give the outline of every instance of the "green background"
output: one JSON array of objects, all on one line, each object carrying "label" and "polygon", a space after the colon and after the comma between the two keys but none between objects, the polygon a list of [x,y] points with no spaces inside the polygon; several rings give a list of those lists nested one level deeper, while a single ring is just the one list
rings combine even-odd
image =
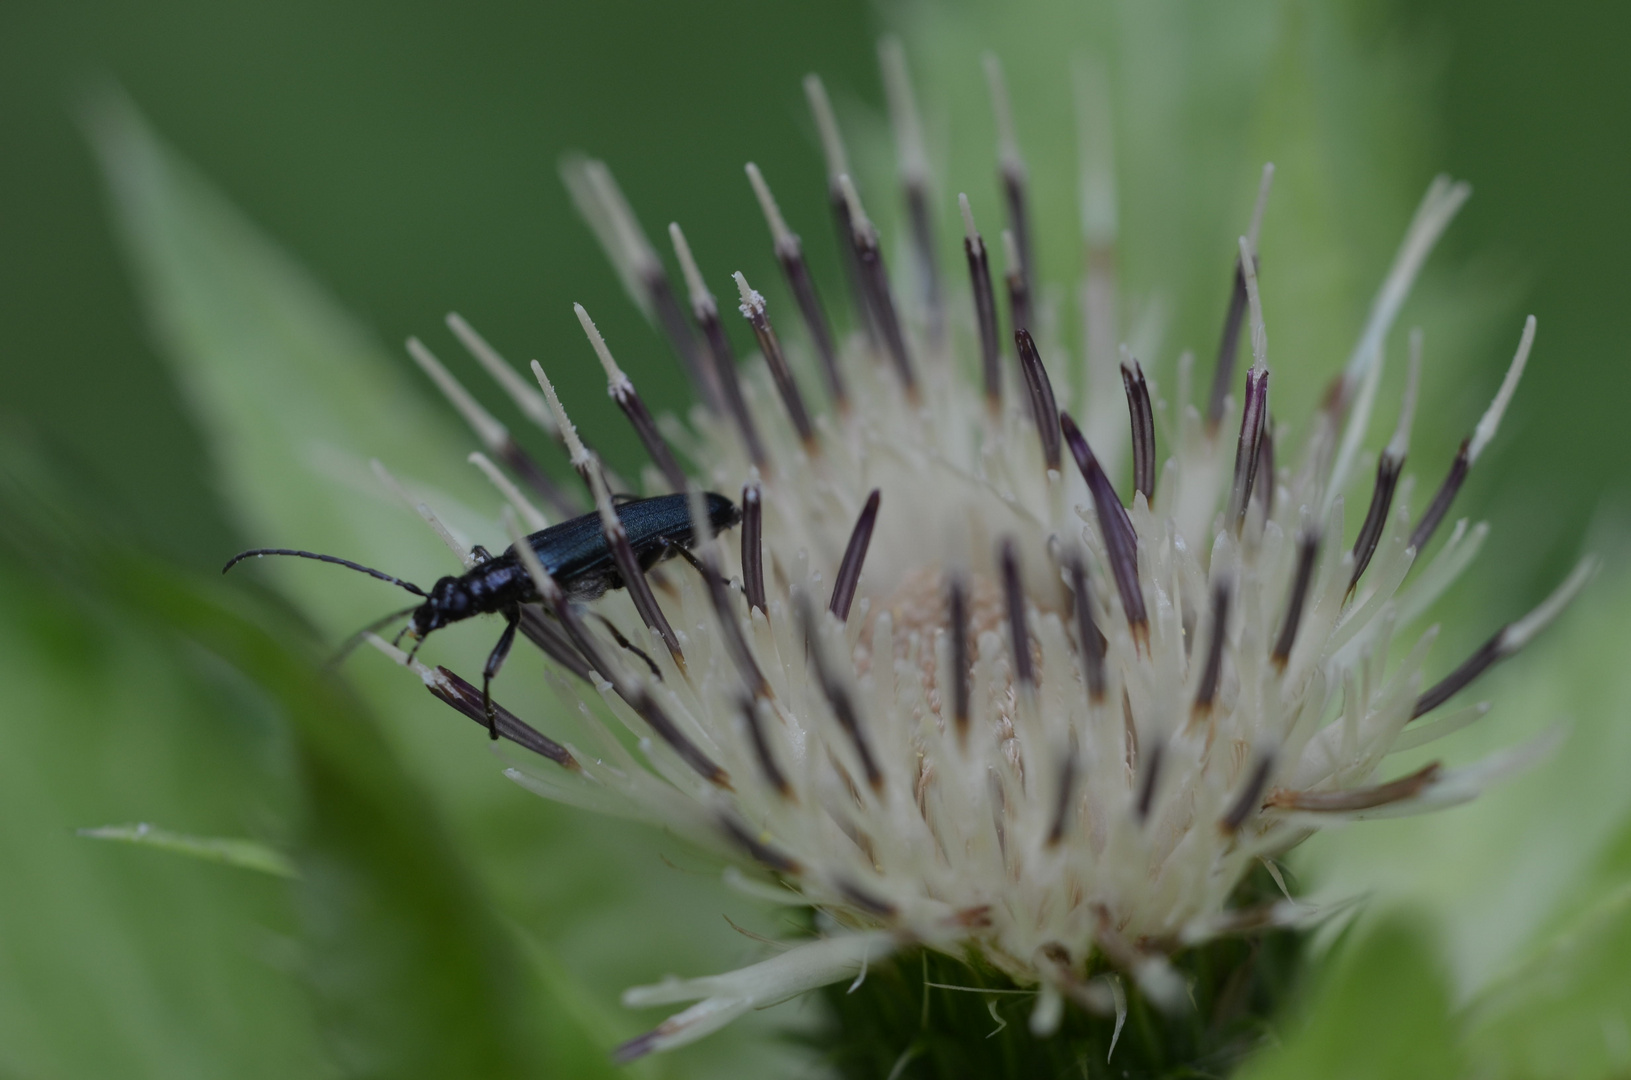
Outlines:
[{"label": "green background", "polygon": [[[978,102],[977,50],[999,46],[1016,84],[1053,79],[1060,43],[1000,14],[917,6],[708,4],[10,3],[0,8],[0,412],[11,483],[0,524],[0,885],[0,1077],[301,1075],[594,1075],[609,1043],[656,1019],[615,1008],[617,989],[665,974],[719,971],[756,954],[719,916],[774,934],[781,917],[717,892],[715,868],[649,831],[554,807],[504,783],[471,735],[373,663],[351,669],[379,724],[344,689],[311,674],[321,648],[275,596],[205,580],[289,488],[217,490],[204,441],[155,343],[81,120],[85,102],[116,82],[160,135],[363,323],[411,385],[422,382],[394,346],[414,332],[468,373],[440,322],[457,308],[512,359],[542,359],[586,430],[621,431],[568,305],[584,302],[651,401],[674,403],[680,387],[665,347],[641,322],[561,190],[554,163],[569,148],[606,157],[650,230],[679,219],[709,276],[774,274],[739,165],[759,162],[835,295],[818,160],[797,77],[821,70],[848,119],[881,99],[871,41],[883,25],[902,26],[913,49],[951,41],[925,79]],[[1588,541],[1615,551],[1629,439],[1617,413],[1631,388],[1631,316],[1622,269],[1631,233],[1631,73],[1620,57],[1631,19],[1611,5],[1443,2],[1415,5],[1279,5],[1310,42],[1354,42],[1333,57],[1312,48],[1271,73],[1287,104],[1263,129],[1209,132],[1281,154],[1286,208],[1265,233],[1266,284],[1300,244],[1341,243],[1351,274],[1325,289],[1321,334],[1269,318],[1290,400],[1318,389],[1288,343],[1350,340],[1415,196],[1437,169],[1472,180],[1476,194],[1447,239],[1424,309],[1431,333],[1458,328],[1417,429],[1427,478],[1484,407],[1525,311],[1542,321],[1532,372],[1461,504],[1495,524],[1485,557],[1463,585],[1439,665],[1539,597]],[[1624,579],[1608,576],[1586,612],[1490,685],[1509,701],[1468,749],[1513,745],[1561,716],[1577,724],[1556,766],[1437,820],[1357,830],[1310,854],[1310,872],[1353,889],[1380,885],[1438,914],[1380,926],[1369,949],[1320,971],[1298,1035],[1268,1075],[1327,1075],[1370,1054],[1369,1075],[1440,1074],[1501,1059],[1509,1075],[1586,1074],[1631,1066],[1595,1043],[1624,1015],[1628,852],[1623,786]],[[1177,274],[1179,343],[1199,342],[1206,372],[1232,232],[1251,175],[1170,174],[1124,193],[1130,281]],[[144,819],[194,834],[253,837],[294,853],[302,885],[73,837],[74,827]],[[777,1055],[748,1024],[649,1068],[689,1076],[770,1068]],[[1169,227],[1161,266],[1140,265],[1136,242],[1176,192],[1172,223],[1199,224],[1191,247]],[[1038,131],[1054,103],[1034,96],[1027,150],[1040,173],[1073,159],[1068,141]],[[1304,160],[1327,167],[1346,207],[1309,210],[1292,175]],[[432,410],[379,439],[440,453],[451,426]],[[295,594],[327,631],[379,600],[344,583],[333,608]],[[1375,124],[1305,160],[1284,135]],[[989,171],[954,154],[955,181],[990,209]],[[1041,239],[1045,259],[1066,267],[1074,244],[1069,229]],[[1062,6],[1062,25],[1090,36],[1097,24]],[[1168,6],[1228,26],[1216,5]],[[482,633],[448,646],[468,668]],[[1127,169],[1159,155],[1131,136]],[[1518,916],[1489,899],[1517,881]],[[618,465],[637,461],[632,447],[601,437]],[[984,154],[989,122],[980,112],[970,138]],[[231,225],[207,240],[234,252]],[[1467,1007],[1471,984],[1496,988]]]},{"label": "green background", "polygon": [[[103,212],[97,173],[73,114],[87,88],[114,78],[164,134],[388,343],[414,333],[437,339],[443,311],[457,309],[513,357],[581,354],[570,301],[588,305],[654,401],[670,400],[678,387],[661,345],[646,334],[560,188],[554,165],[562,151],[581,148],[609,159],[650,230],[673,218],[687,225],[704,268],[769,268],[762,224],[747,198],[739,163],[757,157],[787,207],[814,207],[821,191],[819,167],[797,77],[819,69],[840,97],[881,100],[871,43],[880,21],[865,4],[654,3],[623,0],[591,4],[278,3],[262,5],[67,3],[7,3],[0,15],[0,306],[6,382],[0,407],[48,435],[153,543],[202,567],[236,544],[211,497],[201,447],[153,350]],[[1628,443],[1616,413],[1631,388],[1631,306],[1625,298],[1624,254],[1631,242],[1631,68],[1618,61],[1631,21],[1622,5],[1436,2],[1362,7],[1352,32],[1366,40],[1407,42],[1421,88],[1413,101],[1430,138],[1411,188],[1436,169],[1472,180],[1476,192],[1446,244],[1502,284],[1502,328],[1532,310],[1542,323],[1536,365],[1509,423],[1538,434],[1500,462],[1501,499],[1489,499],[1492,468],[1472,480],[1481,503],[1498,503],[1494,550],[1523,550],[1527,598],[1574,556],[1571,539],[1600,506],[1624,501]],[[576,394],[585,427],[605,428],[615,414],[600,394]],[[831,267],[824,222],[805,220],[818,271]],[[556,362],[551,369],[595,385],[588,365]],[[1480,383],[1458,415],[1475,415],[1487,390]],[[1492,347],[1478,362],[1495,369],[1504,358]]]},{"label": "green background", "polygon": [[[581,358],[581,336],[569,304],[584,303],[622,348],[654,401],[672,400],[679,387],[661,343],[647,335],[557,179],[557,158],[572,148],[607,156],[652,231],[674,217],[687,225],[703,266],[761,265],[765,226],[752,208],[740,164],[756,155],[787,204],[818,200],[824,184],[810,143],[787,132],[807,127],[798,77],[807,69],[827,71],[836,86],[876,96],[872,20],[863,5],[664,4],[620,2],[546,5],[351,3],[8,4],[4,10],[0,182],[10,212],[0,220],[0,317],[7,355],[5,408],[61,439],[157,543],[203,567],[236,545],[209,493],[201,446],[147,337],[128,275],[108,227],[97,169],[75,117],[77,100],[100,80],[115,79],[164,134],[389,344],[417,332],[457,365],[440,324],[444,312],[457,309],[512,358],[572,356],[550,366],[587,390],[600,378]],[[584,427],[605,429],[617,413],[600,392],[574,394]],[[811,244],[819,269],[831,269],[825,245]]]}]

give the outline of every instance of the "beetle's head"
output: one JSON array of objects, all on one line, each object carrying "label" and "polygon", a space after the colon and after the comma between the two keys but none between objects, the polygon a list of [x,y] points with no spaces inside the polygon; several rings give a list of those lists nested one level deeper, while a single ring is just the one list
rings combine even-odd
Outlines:
[{"label": "beetle's head", "polygon": [[411,633],[413,637],[422,639],[431,632],[468,617],[472,609],[472,598],[460,578],[446,576],[436,581],[425,602],[414,611],[411,620]]},{"label": "beetle's head", "polygon": [[712,532],[717,533],[735,526],[740,523],[742,515],[738,507],[727,497],[711,492],[704,492],[704,498]]}]

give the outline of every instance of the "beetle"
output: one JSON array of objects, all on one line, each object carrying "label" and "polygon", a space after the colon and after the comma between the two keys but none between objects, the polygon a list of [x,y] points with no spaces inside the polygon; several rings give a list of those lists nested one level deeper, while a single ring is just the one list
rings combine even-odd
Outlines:
[{"label": "beetle", "polygon": [[[484,665],[482,699],[491,738],[500,737],[489,688],[511,649],[521,617],[521,606],[541,600],[532,577],[512,545],[496,557],[478,547],[471,552],[477,563],[460,576],[443,576],[427,592],[412,583],[346,559],[302,550],[275,548],[252,549],[235,555],[223,568],[223,574],[243,560],[271,555],[300,557],[344,566],[403,588],[424,601],[371,624],[363,633],[374,632],[406,614],[410,620],[396,640],[406,634],[415,639],[414,654],[429,634],[444,627],[482,614],[502,614],[507,624]],[[597,512],[590,512],[531,534],[525,538],[541,564],[571,601],[586,602],[625,585]],[[688,496],[682,493],[618,501],[614,508],[642,571],[678,553],[687,551],[695,543]],[[741,511],[725,496],[705,491],[703,498],[712,533],[716,533],[740,523]]]}]

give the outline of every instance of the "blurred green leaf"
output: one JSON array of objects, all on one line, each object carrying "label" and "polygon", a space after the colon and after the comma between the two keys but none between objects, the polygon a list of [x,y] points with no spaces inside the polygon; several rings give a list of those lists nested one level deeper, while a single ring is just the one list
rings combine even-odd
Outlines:
[{"label": "blurred green leaf", "polygon": [[306,973],[331,1052],[347,1076],[518,1077],[546,1075],[546,1062],[584,1076],[609,1069],[603,1054],[584,1053],[584,1038],[551,1048],[566,1059],[554,1061],[540,1045],[535,1009],[514,938],[507,934],[422,794],[400,768],[365,708],[338,683],[313,671],[308,657],[287,648],[280,636],[184,581],[133,561],[116,569],[119,593],[241,670],[274,697],[294,731],[294,747],[305,805],[295,850],[300,876],[296,891],[307,953]]},{"label": "blurred green leaf", "polygon": [[[19,1078],[197,1080],[333,1076],[300,981],[299,920],[287,881],[83,840],[74,830],[97,821],[149,815],[204,831],[262,834],[278,840],[297,797],[274,719],[217,672],[188,667],[160,634],[130,632],[146,620],[99,617],[0,550],[0,681],[7,689],[0,726],[0,974],[0,1076]],[[5,524],[15,526],[15,507],[6,506]]]},{"label": "blurred green leaf", "polygon": [[78,835],[87,838],[142,845],[203,860],[283,877],[295,877],[298,873],[287,857],[265,844],[245,839],[192,836],[156,827],[146,823],[78,829]]},{"label": "blurred green leaf", "polygon": [[1417,922],[1396,915],[1372,927],[1366,935],[1347,939],[1322,968],[1301,1022],[1292,1021],[1282,1044],[1265,1050],[1242,1067],[1241,1080],[1364,1080],[1368,1078],[1444,1080],[1466,1074],[1457,1024],[1452,1018],[1450,988],[1437,963],[1432,936]]},{"label": "blurred green leaf", "polygon": [[1482,993],[1469,1010],[1470,1045],[1479,1059],[1481,1074],[1493,1077],[1621,1077],[1631,1071],[1631,971],[1631,821],[1623,819],[1594,868],[1571,877],[1545,927],[1527,942],[1521,959]]},{"label": "blurred green leaf", "polygon": [[[1624,664],[1624,613],[1631,602],[1631,575],[1623,566],[1605,573],[1543,637],[1462,695],[1466,701],[1493,701],[1493,712],[1470,729],[1391,760],[1389,767],[1402,772],[1434,759],[1466,763],[1561,727],[1566,737],[1555,751],[1523,773],[1496,784],[1468,805],[1413,818],[1373,821],[1318,836],[1299,851],[1296,862],[1312,886],[1333,894],[1368,894],[1379,907],[1401,904],[1430,913],[1441,932],[1459,1000],[1468,1001],[1520,964],[1552,931],[1618,890],[1627,878],[1600,869],[1605,858],[1631,831],[1631,788],[1625,784],[1625,762],[1631,759],[1631,727],[1624,722],[1624,703],[1631,695],[1631,669]],[[1461,657],[1435,649],[1435,670],[1448,671]]]},{"label": "blurred green leaf", "polygon": [[[368,463],[379,458],[405,483],[426,483],[452,491],[477,475],[463,463],[467,449],[445,418],[413,390],[404,368],[186,165],[163,146],[124,98],[111,90],[95,100],[89,114],[92,132],[152,326],[205,433],[228,510],[257,542],[363,555],[409,578],[432,578],[456,563],[428,529],[373,476]],[[260,573],[272,574],[329,629],[350,629],[360,611],[378,612],[382,590],[343,574],[316,575],[269,563]],[[458,528],[472,525],[448,499],[433,500]]]},{"label": "blurred green leaf", "polygon": [[[260,805],[256,791],[269,786],[282,797],[269,824],[293,856],[294,879],[276,888],[287,901],[275,980],[310,1033],[298,1050],[328,1062],[272,1075],[305,1075],[333,1067],[346,1076],[393,1077],[608,1075],[607,1041],[589,1036],[577,1025],[583,1011],[554,999],[577,991],[566,978],[537,979],[520,936],[508,928],[456,849],[430,800],[404,772],[365,708],[345,686],[313,662],[307,634],[287,616],[221,585],[195,581],[90,534],[58,492],[8,466],[0,483],[0,571],[19,560],[37,580],[44,620],[27,635],[94,669],[113,651],[139,649],[146,679],[117,684],[102,722],[124,738],[142,738],[143,712],[166,705],[151,681],[193,685],[210,672],[224,690],[190,716],[188,725],[212,737],[186,755],[129,762],[147,782],[162,776],[187,800],[196,788],[242,814]],[[224,841],[137,827],[92,830],[92,834],[290,873],[289,863],[263,842]],[[221,1022],[224,1004],[183,1014],[224,1057],[198,1075],[238,1075],[231,1062],[255,1047],[238,1024]],[[19,690],[57,695],[41,719],[74,714],[76,697],[92,680],[24,668]],[[258,719],[265,760],[221,752],[223,720],[242,714]],[[21,725],[39,743],[17,758],[34,768],[53,753],[84,756],[60,723]],[[115,927],[128,887],[94,894],[111,912],[81,912],[87,935]],[[82,860],[117,861],[116,847],[90,844],[61,830]],[[57,912],[55,907],[23,919],[16,936],[31,945]],[[0,965],[0,995],[33,1001],[42,999]],[[156,809],[171,821],[189,817],[162,798],[144,798],[117,809]],[[150,977],[186,979],[188,965],[160,956]],[[216,787],[193,782],[200,766],[234,766]],[[108,1075],[110,1070],[70,1068],[42,1052],[51,1074]],[[105,1041],[116,1055],[133,1033],[114,1022]],[[136,854],[142,865],[160,869],[185,863]],[[227,909],[221,921],[243,933],[244,913]],[[210,889],[195,889],[175,910],[208,900]],[[232,883],[243,878],[196,865],[189,868]],[[126,1001],[120,1021],[140,1019],[141,1006]],[[63,972],[73,951],[56,942]],[[110,626],[103,643],[84,631]],[[171,931],[185,935],[191,927],[177,918]]]},{"label": "blurred green leaf", "polygon": [[1615,891],[1547,941],[1538,954],[1487,992],[1471,1011],[1469,1042],[1480,1063],[1480,1075],[1495,1078],[1621,1078],[1631,1071],[1631,928],[1631,881],[1630,877]]}]

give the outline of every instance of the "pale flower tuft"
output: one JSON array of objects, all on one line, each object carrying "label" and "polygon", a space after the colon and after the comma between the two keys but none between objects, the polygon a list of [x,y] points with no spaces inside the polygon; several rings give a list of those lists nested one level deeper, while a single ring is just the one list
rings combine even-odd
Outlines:
[{"label": "pale flower tuft", "polygon": [[[1125,1009],[1124,977],[1158,1003],[1179,1007],[1186,989],[1168,954],[1219,935],[1306,922],[1319,912],[1290,898],[1257,908],[1230,903],[1246,873],[1330,823],[1426,810],[1469,798],[1528,750],[1468,768],[1389,773],[1387,755],[1453,732],[1485,713],[1483,703],[1413,725],[1552,621],[1592,571],[1586,562],[1536,611],[1506,628],[1435,686],[1422,673],[1436,631],[1414,625],[1471,560],[1486,530],[1457,520],[1435,555],[1423,559],[1469,469],[1494,436],[1534,343],[1531,317],[1498,394],[1419,517],[1404,473],[1423,349],[1412,336],[1407,387],[1369,492],[1358,474],[1389,333],[1422,263],[1468,193],[1465,185],[1436,179],[1408,229],[1355,348],[1291,454],[1270,405],[1271,357],[1256,252],[1272,168],[1238,246],[1229,314],[1209,395],[1196,399],[1187,355],[1170,394],[1115,340],[1114,192],[1100,77],[1082,72],[1086,347],[1074,353],[1037,323],[1025,174],[996,60],[986,59],[1001,130],[1006,310],[1000,313],[987,246],[963,197],[965,281],[934,253],[928,163],[902,52],[891,42],[883,50],[907,210],[904,274],[889,271],[819,79],[805,82],[824,150],[856,332],[837,333],[793,233],[757,167],[746,166],[797,313],[776,313],[740,272],[733,280],[760,352],[739,367],[705,277],[677,224],[671,227],[690,312],[603,163],[569,161],[567,182],[637,302],[670,338],[699,397],[686,426],[654,421],[582,306],[576,310],[616,400],[651,457],[645,491],[692,493],[693,557],[651,569],[649,585],[575,605],[524,542],[516,545],[537,592],[522,630],[558,661],[593,744],[563,746],[499,708],[498,732],[550,759],[507,774],[543,796],[662,824],[753,869],[733,881],[820,912],[818,936],[735,972],[629,990],[628,1005],[697,1002],[619,1050],[625,1060],[695,1040],[750,1010],[857,974],[907,944],[980,957],[1039,995],[1031,1027],[1047,1035],[1067,1000],[1093,1010]],[[523,410],[567,449],[591,501],[558,489],[417,340],[409,350],[473,426],[487,452],[535,491],[552,520],[597,510],[609,538],[620,527],[611,491],[628,490],[583,443],[539,365],[540,399],[455,315],[449,323]],[[427,668],[378,643],[415,668],[435,694],[483,724],[479,691],[445,669]],[[511,540],[546,518],[485,455],[473,457],[511,503]],[[734,532],[708,537],[702,489],[737,500],[743,519]],[[1343,542],[1350,499],[1369,500],[1356,541]],[[1243,328],[1252,354],[1238,405],[1235,358]],[[778,334],[797,317],[802,339],[789,351]]]}]

